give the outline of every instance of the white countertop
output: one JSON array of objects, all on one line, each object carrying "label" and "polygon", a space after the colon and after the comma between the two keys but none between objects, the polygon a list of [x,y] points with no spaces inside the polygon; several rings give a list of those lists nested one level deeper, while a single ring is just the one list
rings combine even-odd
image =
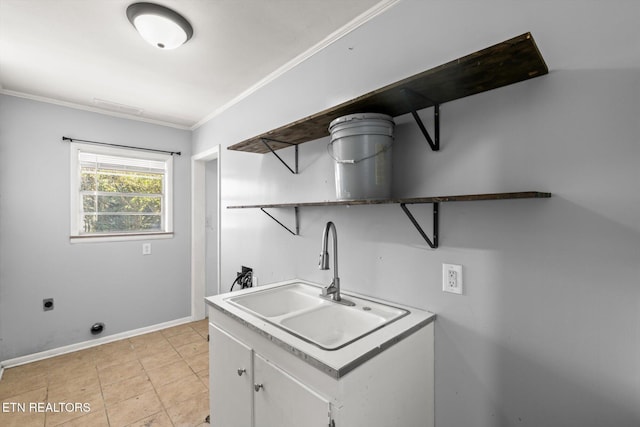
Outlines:
[{"label": "white countertop", "polygon": [[341,292],[345,296],[351,296],[407,310],[409,314],[394,321],[344,347],[334,350],[326,350],[303,340],[258,316],[246,311],[227,301],[228,298],[295,283],[300,283],[318,287],[318,293],[322,287],[318,284],[299,279],[293,279],[254,288],[250,288],[205,298],[207,304],[236,320],[258,333],[268,338],[276,344],[335,378],[339,378],[374,356],[432,322],[435,318],[435,314],[422,310],[350,292]]}]

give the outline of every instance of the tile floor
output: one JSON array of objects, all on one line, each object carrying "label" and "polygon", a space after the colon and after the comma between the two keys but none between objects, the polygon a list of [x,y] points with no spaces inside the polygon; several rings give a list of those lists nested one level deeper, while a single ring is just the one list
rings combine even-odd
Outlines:
[{"label": "tile floor", "polygon": [[209,413],[208,402],[208,325],[205,319],[63,355],[7,369],[0,381],[0,427],[58,426],[71,427],[175,426],[196,427],[209,425],[203,422]]}]

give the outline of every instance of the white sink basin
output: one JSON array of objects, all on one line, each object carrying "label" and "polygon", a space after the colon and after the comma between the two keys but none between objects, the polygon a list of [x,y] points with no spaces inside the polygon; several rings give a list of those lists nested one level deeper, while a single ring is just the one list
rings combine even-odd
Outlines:
[{"label": "white sink basin", "polygon": [[[250,311],[262,317],[272,318],[295,312],[317,306],[329,302],[316,297],[314,294],[309,292],[309,286],[297,283],[295,284],[255,292],[236,297],[229,298],[228,301],[234,304]],[[317,294],[317,288],[312,287]]]},{"label": "white sink basin", "polygon": [[343,345],[385,324],[388,320],[383,317],[362,311],[352,310],[344,306],[335,304],[330,306],[325,306],[283,319],[280,323],[283,327],[315,343],[324,348],[332,349]]},{"label": "white sink basin", "polygon": [[354,307],[342,305],[320,297],[320,288],[302,283],[293,283],[265,290],[258,290],[242,295],[227,298],[226,301],[244,310],[249,312],[303,340],[326,350],[337,350],[367,335],[408,314],[409,311],[397,307],[342,293],[344,297],[355,303]]}]

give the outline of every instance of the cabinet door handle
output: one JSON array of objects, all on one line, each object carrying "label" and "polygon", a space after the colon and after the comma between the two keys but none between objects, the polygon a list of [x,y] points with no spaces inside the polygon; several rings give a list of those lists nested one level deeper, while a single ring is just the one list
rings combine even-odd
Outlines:
[{"label": "cabinet door handle", "polygon": [[258,391],[261,391],[259,390],[264,388],[263,384],[254,384],[254,388],[255,392],[260,392]]},{"label": "cabinet door handle", "polygon": [[239,376],[242,376],[244,372],[245,373],[246,373],[246,369],[238,369],[237,372]]}]

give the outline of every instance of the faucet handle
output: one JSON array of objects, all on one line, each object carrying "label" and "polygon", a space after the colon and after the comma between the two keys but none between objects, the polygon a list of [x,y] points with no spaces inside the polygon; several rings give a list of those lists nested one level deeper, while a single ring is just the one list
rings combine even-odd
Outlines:
[{"label": "faucet handle", "polygon": [[327,296],[336,293],[337,289],[333,280],[330,285],[326,287],[323,287],[321,291],[321,295],[326,297]]}]

